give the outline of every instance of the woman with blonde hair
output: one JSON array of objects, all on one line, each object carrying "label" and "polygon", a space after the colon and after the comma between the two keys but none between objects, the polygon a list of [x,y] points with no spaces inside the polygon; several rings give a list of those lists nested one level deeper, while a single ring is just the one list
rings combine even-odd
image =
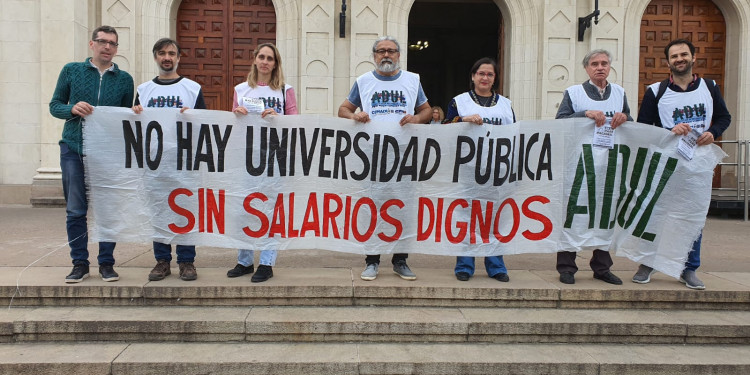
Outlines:
[{"label": "woman with blonde hair", "polygon": [[433,106],[432,109],[432,117],[430,123],[431,124],[440,124],[444,121],[445,117],[445,115],[443,109],[439,106]]},{"label": "woman with blonde hair", "polygon": [[[265,43],[258,46],[254,53],[254,62],[246,81],[235,86],[232,112],[246,116],[249,113],[258,114],[262,117],[280,115],[294,115],[298,113],[294,89],[289,85],[285,84],[281,58],[278,50],[273,43]],[[277,250],[262,250],[260,254],[259,263],[257,270],[250,280],[254,282],[263,282],[273,277],[272,267],[276,264]],[[228,277],[238,277],[246,274],[253,273],[254,250],[239,249],[237,265],[226,273]]]},{"label": "woman with blonde hair", "polygon": [[[273,43],[265,43],[258,46],[254,53],[254,62],[245,82],[235,85],[232,112],[243,114],[253,113],[260,114],[263,118],[267,115],[289,115],[298,114],[294,90],[290,85],[285,84],[281,58],[278,50]],[[260,107],[261,101],[264,108]]]}]

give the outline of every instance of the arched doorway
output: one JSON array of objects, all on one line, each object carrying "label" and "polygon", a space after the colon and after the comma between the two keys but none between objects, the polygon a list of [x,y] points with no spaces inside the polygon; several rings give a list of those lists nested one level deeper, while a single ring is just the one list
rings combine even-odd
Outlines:
[{"label": "arched doorway", "polygon": [[670,75],[663,49],[671,40],[682,38],[690,40],[696,46],[696,60],[693,71],[702,77],[715,80],[722,90],[724,86],[725,62],[726,28],[724,17],[721,12],[711,0],[652,0],[646,8],[641,23],[640,62],[639,94],[638,99],[639,105],[648,85],[666,79]]},{"label": "arched doorway", "polygon": [[[497,5],[491,0],[463,1],[449,2],[437,0],[414,0],[409,16],[409,43],[402,43],[402,49],[408,49],[408,70],[420,74],[422,84],[431,105],[438,105],[445,109],[453,97],[469,89],[470,69],[475,61],[483,57],[491,57],[496,59],[500,66],[500,93],[503,89],[503,63],[502,54],[503,36],[501,15]],[[425,41],[430,45],[426,48],[420,49],[414,46],[421,41],[423,46]]]},{"label": "arched doorway", "polygon": [[232,87],[245,80],[252,63],[252,54],[257,45],[268,42],[276,43],[276,16],[272,0],[183,0],[178,9],[176,25],[177,33],[176,38],[182,49],[179,73],[201,84],[208,109],[231,110]]}]

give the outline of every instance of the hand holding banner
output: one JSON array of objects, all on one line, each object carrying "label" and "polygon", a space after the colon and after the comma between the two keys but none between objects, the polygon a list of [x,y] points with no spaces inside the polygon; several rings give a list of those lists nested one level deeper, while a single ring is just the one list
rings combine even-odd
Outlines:
[{"label": "hand holding banner", "polygon": [[[402,252],[478,256],[608,249],[677,277],[691,245],[703,226],[710,199],[712,169],[725,154],[715,145],[699,147],[690,162],[676,156],[677,136],[656,127],[627,122],[616,131],[613,149],[591,147],[593,121],[586,119],[526,121],[500,126],[457,124],[449,126],[410,125],[376,122],[365,124],[343,119],[308,115],[261,118],[255,115],[239,116],[230,112],[199,110],[184,112],[146,109],[139,116],[126,109],[99,107],[87,119],[84,134],[89,193],[95,224],[91,238],[96,241],[158,242],[253,249],[320,249],[367,254]],[[672,193],[690,190],[690,198]]]}]

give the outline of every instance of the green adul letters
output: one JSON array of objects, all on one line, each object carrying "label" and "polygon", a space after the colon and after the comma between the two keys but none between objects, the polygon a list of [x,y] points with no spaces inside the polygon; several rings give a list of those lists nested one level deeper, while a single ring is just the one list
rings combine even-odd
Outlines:
[{"label": "green adul letters", "polygon": [[[588,215],[588,228],[594,228],[596,223],[597,199],[602,199],[602,210],[599,223],[599,229],[611,229],[616,224],[625,229],[630,228],[637,216],[641,215],[631,234],[651,242],[656,238],[654,233],[645,232],[654,207],[669,179],[675,170],[678,162],[676,158],[668,157],[659,177],[653,195],[649,198],[649,194],[653,188],[656,175],[663,154],[655,151],[647,161],[648,148],[639,148],[630,172],[631,150],[627,145],[617,145],[609,151],[606,173],[604,193],[601,198],[596,195],[597,177],[595,171],[591,144],[584,144],[581,156],[579,158],[575,176],[568,202],[564,228],[570,228],[576,215]],[[584,186],[584,176],[587,196],[587,205],[578,205],[579,196]],[[647,163],[648,167],[644,185],[636,198],[636,193],[642,174]],[[619,167],[620,185],[616,203],[613,208],[615,193],[615,183]]]}]

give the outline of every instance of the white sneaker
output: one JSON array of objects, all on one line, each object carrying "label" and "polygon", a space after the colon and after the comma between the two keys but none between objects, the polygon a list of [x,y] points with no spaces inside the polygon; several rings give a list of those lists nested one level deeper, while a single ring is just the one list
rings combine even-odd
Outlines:
[{"label": "white sneaker", "polygon": [[379,264],[375,263],[369,263],[371,264],[367,264],[366,268],[364,270],[361,274],[361,278],[362,280],[371,281],[376,279],[378,272],[378,270]]}]

